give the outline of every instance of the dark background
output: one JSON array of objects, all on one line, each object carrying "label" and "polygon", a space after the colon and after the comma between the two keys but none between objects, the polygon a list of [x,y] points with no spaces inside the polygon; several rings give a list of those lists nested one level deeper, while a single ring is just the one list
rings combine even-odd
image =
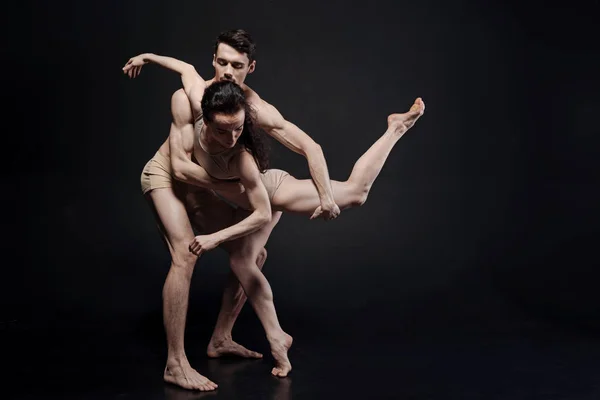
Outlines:
[{"label": "dark background", "polygon": [[[381,336],[403,340],[428,338],[427,355],[452,338],[516,338],[536,342],[539,332],[555,332],[547,355],[561,346],[563,334],[580,345],[577,352],[598,360],[596,339],[600,329],[598,282],[599,196],[598,135],[600,53],[595,39],[597,2],[569,2],[557,7],[539,1],[521,5],[516,2],[437,1],[291,2],[263,1],[196,2],[132,1],[15,3],[7,6],[4,26],[5,168],[3,193],[5,228],[3,273],[0,282],[0,333],[22,340],[20,346],[5,340],[9,354],[44,350],[60,362],[74,345],[82,363],[91,363],[96,338],[110,337],[123,348],[164,356],[160,294],[170,261],[140,190],[140,170],[168,135],[170,94],[181,86],[178,76],[155,65],[146,66],[137,80],[129,80],[120,69],[130,57],[148,51],[192,62],[203,77],[210,78],[214,39],[221,30],[244,27],[258,41],[257,69],[245,82],[323,146],[332,179],[346,180],[355,160],[385,131],[387,114],[406,111],[418,95],[424,99],[427,113],[395,147],[363,208],[344,211],[338,220],[328,223],[285,214],[271,238],[265,272],[273,288],[282,325],[297,341],[358,349],[377,348]],[[213,251],[198,263],[192,285],[188,331],[196,333],[196,355],[200,357],[216,318],[228,262],[223,251]],[[245,307],[234,335],[248,346],[268,350],[251,307]],[[306,161],[273,141],[272,165],[304,178],[309,177]],[[598,387],[598,380],[590,376],[576,383],[583,394]],[[96,388],[97,380],[90,377],[80,389]],[[439,363],[460,364],[463,354]],[[19,378],[33,367],[13,370]]]}]

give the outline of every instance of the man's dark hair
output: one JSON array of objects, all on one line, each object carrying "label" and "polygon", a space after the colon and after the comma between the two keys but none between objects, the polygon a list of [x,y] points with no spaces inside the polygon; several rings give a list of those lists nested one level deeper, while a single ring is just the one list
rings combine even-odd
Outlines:
[{"label": "man's dark hair", "polygon": [[238,140],[253,156],[261,172],[264,172],[269,166],[269,149],[265,134],[254,126],[255,113],[246,99],[243,89],[237,84],[233,82],[224,80],[226,81],[215,82],[206,88],[201,103],[203,115],[208,122],[212,122],[215,113],[220,113],[231,115],[243,109],[245,110],[245,119],[242,133]]},{"label": "man's dark hair", "polygon": [[214,52],[216,55],[219,44],[222,43],[227,44],[239,52],[246,54],[250,62],[254,61],[254,58],[256,49],[256,45],[249,33],[241,29],[224,31],[220,33],[215,43]]}]

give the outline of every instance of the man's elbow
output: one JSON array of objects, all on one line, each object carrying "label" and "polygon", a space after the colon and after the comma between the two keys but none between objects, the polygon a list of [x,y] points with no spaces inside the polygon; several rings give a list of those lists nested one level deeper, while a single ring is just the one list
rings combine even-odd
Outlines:
[{"label": "man's elbow", "polygon": [[302,150],[306,158],[313,156],[321,157],[324,154],[322,148],[318,143],[313,140],[310,141],[310,142],[304,145]]}]

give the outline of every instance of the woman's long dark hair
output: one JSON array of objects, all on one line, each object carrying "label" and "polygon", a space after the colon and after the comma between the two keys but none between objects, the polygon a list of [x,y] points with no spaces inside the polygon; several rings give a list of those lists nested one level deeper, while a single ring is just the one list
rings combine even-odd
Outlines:
[{"label": "woman's long dark hair", "polygon": [[238,140],[253,156],[257,164],[260,171],[263,172],[269,167],[269,151],[266,139],[265,134],[254,125],[255,115],[255,111],[246,100],[245,95],[241,87],[235,83],[230,81],[220,81],[212,84],[206,88],[201,104],[203,115],[207,121],[212,122],[215,113],[234,114],[243,108],[245,111],[245,119],[242,133]]}]

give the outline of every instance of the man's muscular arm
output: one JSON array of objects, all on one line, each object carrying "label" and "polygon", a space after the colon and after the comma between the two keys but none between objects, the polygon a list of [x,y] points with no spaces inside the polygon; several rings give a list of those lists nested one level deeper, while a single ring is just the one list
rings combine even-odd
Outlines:
[{"label": "man's muscular arm", "polygon": [[189,184],[210,189],[228,191],[241,192],[243,190],[240,184],[216,179],[212,177],[199,165],[191,161],[191,155],[193,151],[194,135],[193,119],[191,107],[188,98],[184,92],[180,89],[174,93],[171,99],[171,107],[173,120],[171,126],[169,137],[170,157],[173,174],[176,179]]},{"label": "man's muscular arm", "polygon": [[257,120],[257,124],[269,134],[292,151],[302,155],[307,159],[309,170],[317,189],[320,198],[321,206],[316,210],[311,219],[321,216],[326,220],[335,218],[339,215],[340,211],[334,199],[326,162],[321,146],[317,143],[307,134],[294,124],[284,119],[284,118],[275,107],[260,98],[257,93],[247,89],[249,93],[247,95],[248,100],[256,111]]}]

